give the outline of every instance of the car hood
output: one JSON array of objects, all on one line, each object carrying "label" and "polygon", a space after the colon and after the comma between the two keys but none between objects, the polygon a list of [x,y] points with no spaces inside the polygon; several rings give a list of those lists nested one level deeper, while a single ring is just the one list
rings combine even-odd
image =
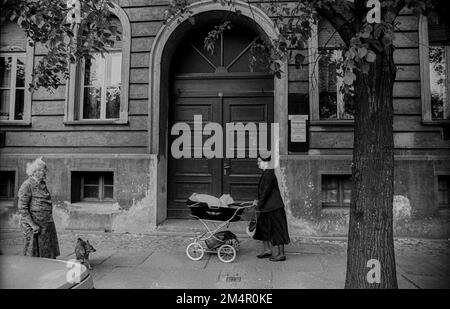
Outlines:
[{"label": "car hood", "polygon": [[[0,288],[5,289],[67,289],[77,284],[75,283],[71,283],[67,281],[68,273],[71,269],[68,265],[66,261],[34,257],[18,256],[0,255]],[[81,270],[80,281],[84,280],[89,274],[88,270],[81,264]]]}]

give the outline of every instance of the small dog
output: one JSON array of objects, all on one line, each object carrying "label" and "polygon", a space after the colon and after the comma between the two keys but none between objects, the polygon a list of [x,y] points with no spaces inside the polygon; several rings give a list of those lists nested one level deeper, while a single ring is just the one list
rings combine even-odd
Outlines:
[{"label": "small dog", "polygon": [[80,238],[78,238],[75,250],[76,259],[81,262],[81,264],[85,265],[89,270],[92,270],[92,267],[89,262],[89,254],[92,252],[96,252],[96,249],[90,244],[88,240],[85,241]]}]

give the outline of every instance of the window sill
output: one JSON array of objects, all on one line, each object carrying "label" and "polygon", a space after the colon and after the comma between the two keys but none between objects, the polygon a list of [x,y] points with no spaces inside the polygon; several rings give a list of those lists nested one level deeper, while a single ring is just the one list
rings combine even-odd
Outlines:
[{"label": "window sill", "polygon": [[423,120],[422,123],[424,125],[433,126],[437,126],[450,125],[450,120]]},{"label": "window sill", "polygon": [[117,202],[113,201],[99,201],[95,202],[84,201],[80,202],[71,203],[69,207],[70,211],[83,212],[98,214],[108,214],[117,213],[121,211],[121,210]]},{"label": "window sill", "polygon": [[86,120],[82,120],[64,121],[65,126],[66,125],[127,125],[129,121],[125,120],[115,119],[102,120],[96,119],[90,120],[84,119]]},{"label": "window sill", "polygon": [[0,126],[31,126],[31,122],[23,120],[0,120]]},{"label": "window sill", "polygon": [[349,213],[350,209],[347,205],[347,207],[343,206],[326,206],[322,205],[322,212],[326,213],[337,214],[335,213],[341,214],[345,214]]},{"label": "window sill", "polygon": [[311,121],[308,123],[312,126],[354,126],[354,120],[313,120],[315,121]]}]

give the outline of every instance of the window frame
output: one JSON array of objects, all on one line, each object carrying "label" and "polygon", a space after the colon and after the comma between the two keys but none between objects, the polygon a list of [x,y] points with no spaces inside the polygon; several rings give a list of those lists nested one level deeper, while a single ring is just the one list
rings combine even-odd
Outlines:
[{"label": "window frame", "polygon": [[[349,211],[350,207],[350,204],[346,205],[347,204],[339,204],[323,203],[322,199],[323,185],[323,181],[322,181],[324,176],[335,177],[350,177],[351,182],[352,172],[343,170],[339,171],[334,171],[330,170],[330,171],[325,170],[319,172],[318,176],[319,180],[318,182],[319,184],[318,188],[320,193],[320,198],[319,200],[322,211]],[[343,200],[343,191],[340,190],[342,186],[340,181],[338,184],[338,195],[340,200]]]},{"label": "window frame", "polygon": [[450,204],[448,205],[440,204],[439,199],[439,178],[442,177],[449,177],[450,179],[450,172],[442,171],[443,172],[437,171],[439,172],[435,172],[435,186],[436,206],[439,211],[450,211]]},{"label": "window frame", "polygon": [[[67,177],[68,185],[70,193],[70,203],[73,204],[113,204],[117,202],[117,193],[116,195],[118,168],[94,168],[87,166],[83,166],[77,167],[69,167],[67,170]],[[114,183],[113,192],[113,199],[103,200],[105,201],[95,200],[81,200],[81,191],[83,188],[81,185],[81,177],[87,173],[95,173],[99,174],[108,173],[113,173],[113,185]]]},{"label": "window frame", "polygon": [[13,194],[15,194],[9,199],[4,199],[0,198],[0,207],[15,207],[16,199],[17,201],[18,182],[18,170],[16,169],[2,169],[1,172],[9,172],[13,174],[14,176],[13,186],[14,186]]},{"label": "window frame", "polygon": [[[79,81],[80,85],[78,90],[79,92],[80,103],[78,107],[79,109],[79,117],[81,121],[91,121],[95,120],[100,121],[113,121],[119,118],[106,118],[107,101],[106,100],[106,91],[108,87],[107,82],[107,78],[105,78],[102,84],[101,88],[102,92],[100,105],[100,118],[94,119],[84,118],[84,102],[82,98],[84,97],[84,91],[86,87],[84,82],[85,78],[85,72],[86,68],[85,64],[85,60],[83,59],[80,65],[80,77]],[[111,54],[120,52],[122,58],[122,49],[111,48],[107,54],[103,57],[105,60],[105,69],[104,67],[106,77],[108,76],[108,72],[111,68],[111,66],[108,66],[108,63],[112,58]],[[123,85],[121,81],[120,86],[122,90]],[[122,93],[121,95],[121,105],[122,103]]]},{"label": "window frame", "polygon": [[[435,125],[450,124],[450,119],[433,119],[432,112],[431,94],[430,73],[429,46],[430,48],[429,39],[428,19],[425,15],[420,15],[419,20],[419,49],[421,84],[422,117],[422,124]],[[450,46],[446,46],[447,78],[446,88],[447,96],[447,105],[450,109],[450,75],[449,77],[450,69]]]},{"label": "window frame", "polygon": [[122,46],[120,49],[116,48],[111,48],[111,52],[122,51],[121,78],[121,94],[120,101],[119,118],[115,118],[83,119],[82,109],[83,107],[83,98],[82,94],[84,90],[84,59],[80,59],[76,64],[70,64],[69,73],[69,78],[67,82],[65,111],[64,122],[65,125],[93,125],[116,124],[121,125],[128,124],[129,94],[130,68],[131,36],[131,26],[127,14],[117,4],[113,4],[114,7],[109,7],[110,13],[119,19],[122,27]]},{"label": "window frame", "polygon": [[[311,119],[310,124],[313,125],[354,125],[354,119],[320,119],[320,111],[319,66],[320,51],[319,40],[318,23],[316,23],[311,25],[311,36],[308,41],[308,48],[309,62],[308,66],[309,94],[309,99],[310,115]],[[344,108],[343,96],[337,88],[337,111]]]},{"label": "window frame", "polygon": [[[32,77],[34,62],[34,44],[31,40],[27,38],[26,47],[26,51],[13,46],[7,49],[5,48],[0,49],[0,57],[13,57],[13,62],[17,64],[17,58],[23,57],[25,61],[25,69],[24,73],[25,77],[24,86],[24,102],[23,119],[17,120],[11,119],[11,114],[14,118],[15,104],[12,98],[15,98],[16,86],[15,88],[16,78],[12,79],[11,83],[10,110],[9,120],[0,120],[0,126],[29,126],[31,123],[31,113],[32,95],[27,86],[32,83]],[[11,74],[11,78],[13,78],[13,73],[17,73],[17,66],[14,66]]]},{"label": "window frame", "polygon": [[113,197],[111,198],[105,198],[105,186],[112,186],[110,185],[105,185],[105,175],[103,175],[107,172],[94,172],[97,174],[98,178],[98,198],[85,198],[84,195],[84,186],[85,188],[84,180],[86,176],[85,174],[80,176],[80,202],[113,202],[115,201],[114,196],[114,172],[109,172],[112,173],[113,185],[112,184],[113,192]]}]

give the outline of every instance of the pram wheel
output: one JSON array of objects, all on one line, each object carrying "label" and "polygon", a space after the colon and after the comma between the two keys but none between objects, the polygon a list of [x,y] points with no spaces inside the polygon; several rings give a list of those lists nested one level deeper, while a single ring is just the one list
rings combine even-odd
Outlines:
[{"label": "pram wheel", "polygon": [[198,261],[198,260],[202,259],[202,258],[204,254],[204,250],[203,246],[199,243],[198,242],[194,242],[190,244],[189,244],[186,249],[186,253],[189,258],[194,261]]},{"label": "pram wheel", "polygon": [[223,244],[225,245],[220,246],[217,252],[217,253],[219,260],[225,263],[230,263],[234,261],[236,257],[236,251],[234,247],[230,245],[226,244]]}]

